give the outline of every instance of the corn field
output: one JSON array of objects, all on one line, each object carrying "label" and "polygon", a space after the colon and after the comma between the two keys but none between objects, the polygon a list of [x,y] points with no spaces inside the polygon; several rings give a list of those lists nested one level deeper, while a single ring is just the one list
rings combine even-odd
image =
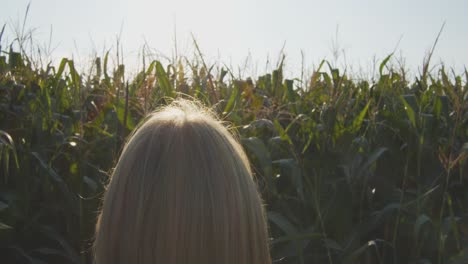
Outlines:
[{"label": "corn field", "polygon": [[78,72],[73,61],[64,57],[58,65],[36,66],[23,51],[5,50],[0,46],[0,208],[0,263],[92,263],[91,247],[98,207],[111,170],[126,138],[146,114],[180,96],[194,98],[213,108],[222,119],[232,124],[240,134],[242,144],[248,155],[266,206],[270,232],[272,258],[276,264],[305,263],[392,263],[424,263],[443,264],[468,263],[468,71],[458,75],[442,67],[430,72],[427,67],[414,79],[408,80],[404,72],[388,65],[391,55],[380,63],[376,80],[356,80],[324,60],[307,79],[284,79],[282,61],[273,72],[254,78],[237,79],[229,69],[221,68],[215,71],[200,58],[196,63],[180,60],[164,65],[159,61],[151,62],[133,78],[126,80],[125,65],[109,66],[109,53],[95,59],[89,73]]}]

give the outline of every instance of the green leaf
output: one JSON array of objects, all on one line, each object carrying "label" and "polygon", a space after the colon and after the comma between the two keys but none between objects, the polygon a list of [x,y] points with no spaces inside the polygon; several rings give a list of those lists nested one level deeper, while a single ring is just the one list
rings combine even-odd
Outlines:
[{"label": "green leaf", "polygon": [[57,82],[62,78],[62,75],[64,71],[67,64],[68,64],[68,60],[67,58],[63,58],[60,63],[59,66],[57,73],[55,74],[55,78]]},{"label": "green leaf", "polygon": [[359,263],[357,261],[361,255],[371,247],[377,247],[376,245],[376,241],[372,240],[370,241],[369,241],[344,258],[344,260],[340,263],[346,264],[350,264]]},{"label": "green leaf", "polygon": [[109,51],[107,51],[104,57],[103,67],[104,79],[106,82],[109,87],[110,85],[110,79],[108,75],[107,69],[108,63]]},{"label": "green leaf", "polygon": [[314,238],[318,238],[322,237],[322,234],[317,232],[299,232],[298,234],[292,235],[281,236],[274,239],[271,243],[273,245],[280,243],[287,242],[302,240]]},{"label": "green leaf", "polygon": [[465,142],[462,147],[460,151],[460,154],[468,154],[468,142]]},{"label": "green leaf", "polygon": [[165,96],[174,97],[175,95],[175,93],[167,75],[162,65],[159,61],[156,61],[156,73],[157,79],[159,83],[160,88],[162,89]]},{"label": "green leaf", "polygon": [[400,96],[400,99],[404,106],[404,109],[406,113],[409,120],[410,120],[411,124],[414,128],[417,128],[416,117],[415,110],[408,102],[409,98],[415,97],[413,96],[415,95],[410,95],[413,97],[405,96],[406,97]]},{"label": "green leaf", "polygon": [[233,88],[232,88],[230,96],[227,104],[224,110],[224,113],[229,114],[235,105],[236,102],[238,98],[239,90],[239,85],[243,85],[238,82],[234,82]]},{"label": "green leaf", "polygon": [[456,242],[457,248],[460,248],[460,233],[458,229],[458,224],[457,222],[460,218],[456,216],[454,212],[452,199],[450,195],[451,194],[447,194],[447,204],[449,209],[450,215],[450,226],[451,228]]},{"label": "green leaf", "polygon": [[[288,132],[294,124],[295,124],[299,121],[304,119],[307,117],[303,114],[300,114],[296,116],[288,125],[284,131],[284,133],[286,133],[287,135]],[[282,128],[279,123],[276,125],[281,127],[282,130]],[[276,122],[279,122],[277,121],[276,119]]]},{"label": "green leaf", "polygon": [[37,248],[31,251],[37,253],[38,253],[42,255],[49,255],[60,256],[72,262],[70,263],[74,263],[78,264],[79,263],[78,258],[74,259],[65,252],[57,249],[41,247],[42,248]]},{"label": "green leaf", "polygon": [[65,255],[74,263],[79,263],[79,256],[69,242],[60,234],[54,229],[52,227],[46,226],[42,226],[40,229],[41,232],[53,240],[59,243],[61,247],[65,250]]},{"label": "green leaf", "polygon": [[0,74],[3,74],[1,75],[5,74],[5,71],[6,73],[8,67],[6,61],[6,56],[0,56]]},{"label": "green leaf", "polygon": [[386,57],[382,62],[379,67],[379,73],[381,77],[383,74],[383,70],[385,66],[391,58],[393,55],[393,53],[392,53]]},{"label": "green leaf", "polygon": [[278,165],[281,169],[281,175],[291,177],[293,183],[295,187],[297,193],[299,197],[303,202],[304,200],[304,187],[302,178],[301,171],[297,163],[294,159],[279,159],[281,160],[276,160],[271,163]]},{"label": "green leaf", "polygon": [[278,212],[270,211],[271,212],[267,212],[267,218],[284,232],[285,234],[290,235],[294,235],[298,233],[298,230],[291,222]]},{"label": "green leaf", "polygon": [[0,223],[0,230],[3,230],[12,229],[12,227],[1,222]]},{"label": "green leaf", "polygon": [[54,169],[47,164],[37,152],[31,152],[31,155],[38,161],[40,166],[54,182],[63,195],[68,201],[70,206],[73,209],[71,210],[77,214],[78,214],[79,210],[78,209],[78,201],[77,196],[74,195],[69,189],[67,185],[63,179],[58,175]]},{"label": "green leaf", "polygon": [[6,248],[8,249],[12,249],[16,251],[21,256],[28,261],[25,263],[34,263],[34,259],[30,256],[21,248],[17,246],[10,246]]},{"label": "green leaf", "polygon": [[[114,81],[118,81],[116,83],[122,82],[122,83],[124,82],[125,72],[125,65],[121,64],[117,66],[117,68],[114,73]],[[119,87],[118,84],[117,87]]]},{"label": "green leaf", "polygon": [[272,88],[271,94],[275,97],[279,99],[281,99],[281,98],[284,93],[283,87],[282,85],[283,81],[282,64],[280,67],[272,72],[272,84],[271,88]]},{"label": "green leaf", "polygon": [[71,77],[73,85],[75,90],[75,94],[78,95],[79,95],[78,92],[79,92],[81,87],[80,84],[80,77],[74,66],[74,62],[72,60],[68,60],[68,63]]},{"label": "green leaf", "polygon": [[463,248],[459,253],[454,256],[452,256],[449,260],[449,264],[464,264],[468,263],[468,248]]},{"label": "green leaf", "polygon": [[[5,22],[4,24],[1,31],[0,32],[0,44],[4,33],[5,28],[7,24]],[[1,51],[1,43],[0,45],[0,53]]]},{"label": "green leaf", "polygon": [[264,143],[258,138],[254,137],[246,138],[240,140],[245,149],[255,157],[259,164],[262,173],[270,190],[274,193],[277,193],[276,188],[273,177],[273,173],[271,157],[269,152]]},{"label": "green leaf", "polygon": [[[131,115],[130,116],[130,111],[126,111],[125,106],[125,100],[124,98],[120,98],[119,102],[114,106],[116,111],[119,122],[123,125],[124,125],[124,121],[126,121],[126,127],[129,131],[133,131],[133,130],[135,127],[136,126]],[[125,114],[127,114],[127,117],[125,117]]]},{"label": "green leaf", "polygon": [[287,99],[287,102],[292,103],[296,101],[296,93],[294,90],[294,81],[292,80],[286,79],[285,82],[285,87]]},{"label": "green leaf", "polygon": [[344,251],[344,249],[339,243],[334,240],[327,238],[325,238],[324,241],[326,247],[340,252]]},{"label": "green leaf", "polygon": [[3,210],[9,207],[8,204],[4,203],[5,202],[0,201],[0,211],[4,211]]},{"label": "green leaf", "polygon": [[310,82],[310,84],[309,88],[314,88],[315,86],[315,85],[319,79],[320,75],[321,77],[321,73],[320,71],[326,61],[324,60],[322,60],[317,69],[316,69],[312,75]]},{"label": "green leaf", "polygon": [[432,131],[434,123],[434,116],[431,114],[422,114],[420,115],[421,119],[421,135],[425,137],[426,138],[430,138],[432,135]]},{"label": "green leaf", "polygon": [[419,239],[419,235],[422,228],[426,223],[430,223],[432,222],[430,218],[425,214],[420,214],[422,215],[419,215],[414,224],[414,238],[418,240]]},{"label": "green leaf", "polygon": [[399,210],[403,207],[402,206],[400,203],[394,202],[392,203],[390,203],[385,206],[380,210],[373,212],[372,214],[374,217],[374,222],[378,222],[381,221],[390,215]]},{"label": "green leaf", "polygon": [[291,145],[293,145],[293,143],[286,130],[284,129],[283,128],[277,119],[275,119],[274,122],[274,124],[279,133],[280,136],[282,140],[286,141]]},{"label": "green leaf", "polygon": [[11,136],[6,132],[2,130],[0,130],[0,160],[1,162],[3,158],[4,160],[4,178],[5,184],[8,180],[9,171],[10,157],[10,151],[13,156],[16,168],[18,169],[20,168],[16,149],[15,144]]},{"label": "green leaf", "polygon": [[101,78],[102,72],[101,59],[100,57],[96,57],[95,59],[96,73],[94,78],[97,80],[99,80]]},{"label": "green leaf", "polygon": [[224,78],[229,72],[223,68],[221,68],[221,72],[218,80],[219,83],[223,83],[223,80]]},{"label": "green leaf", "polygon": [[87,176],[84,176],[83,179],[84,183],[94,192],[97,190],[98,186],[98,183],[97,185],[96,181],[91,178]]},{"label": "green leaf", "polygon": [[358,173],[358,175],[361,175],[373,165],[388,149],[384,147],[380,147],[371,152],[367,158],[365,163],[364,164],[360,169]]},{"label": "green leaf", "polygon": [[11,69],[15,69],[19,68],[23,66],[23,60],[21,54],[13,51],[14,50],[10,49],[9,58],[9,66]]},{"label": "green leaf", "polygon": [[321,73],[324,78],[327,85],[327,88],[333,88],[333,86],[330,76],[325,72],[323,72]]},{"label": "green leaf", "polygon": [[358,116],[354,119],[351,125],[348,129],[348,130],[350,133],[354,133],[358,132],[361,127],[362,123],[370,105],[371,101],[369,101],[361,111]]}]

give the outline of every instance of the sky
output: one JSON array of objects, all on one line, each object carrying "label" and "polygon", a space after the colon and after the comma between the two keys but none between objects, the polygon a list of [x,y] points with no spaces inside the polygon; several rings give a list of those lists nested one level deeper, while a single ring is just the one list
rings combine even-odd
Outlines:
[{"label": "sky", "polygon": [[277,63],[281,50],[286,56],[285,61],[290,74],[298,76],[301,68],[312,68],[318,65],[323,58],[342,68],[346,66],[356,72],[371,72],[375,61],[380,61],[395,50],[393,64],[402,60],[410,71],[417,72],[421,69],[423,59],[432,46],[441,27],[445,25],[432,59],[433,65],[445,64],[461,73],[468,62],[468,0],[394,0],[390,1],[368,0],[329,1],[301,0],[235,0],[231,1],[213,0],[74,0],[0,0],[0,25],[7,24],[6,31],[2,43],[10,43],[14,38],[13,30],[22,20],[29,2],[30,8],[25,28],[34,29],[33,38],[36,43],[50,44],[54,58],[71,57],[78,59],[89,58],[95,51],[99,56],[109,49],[115,53],[118,35],[123,48],[125,64],[137,67],[141,64],[138,57],[145,43],[160,60],[173,57],[177,48],[177,55],[192,56],[195,51],[193,43],[194,37],[208,63],[221,63],[249,75],[257,75],[269,70]]}]

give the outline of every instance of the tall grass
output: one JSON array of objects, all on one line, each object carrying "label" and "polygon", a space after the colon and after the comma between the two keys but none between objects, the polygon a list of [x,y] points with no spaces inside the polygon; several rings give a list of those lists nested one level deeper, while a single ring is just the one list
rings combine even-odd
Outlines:
[{"label": "tall grass", "polygon": [[110,171],[120,151],[125,138],[146,113],[178,96],[190,96],[205,103],[238,128],[267,207],[273,259],[280,263],[468,263],[468,169],[467,165],[468,149],[468,72],[457,75],[442,68],[430,72],[426,64],[423,72],[413,80],[407,80],[405,72],[389,66],[390,55],[379,64],[376,81],[354,80],[325,60],[312,74],[298,79],[284,79],[282,61],[273,72],[255,78],[237,79],[230,69],[222,68],[216,71],[204,59],[197,45],[198,59],[194,63],[181,57],[167,65],[157,61],[145,62],[145,68],[128,80],[124,63],[110,66],[109,53],[93,59],[93,65],[88,73],[79,72],[73,60],[65,58],[56,66],[36,64],[26,50],[1,50],[0,63],[0,262],[5,263],[91,263],[90,247],[98,204]]}]

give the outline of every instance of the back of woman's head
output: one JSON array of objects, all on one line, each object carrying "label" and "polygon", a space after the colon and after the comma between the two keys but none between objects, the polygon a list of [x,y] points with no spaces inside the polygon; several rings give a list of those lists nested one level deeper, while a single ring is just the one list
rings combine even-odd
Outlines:
[{"label": "back of woman's head", "polygon": [[149,116],[143,124],[135,131],[126,144],[115,168],[103,199],[102,211],[98,219],[94,247],[96,264],[116,263],[163,264],[203,263],[212,264],[271,264],[268,246],[268,235],[261,201],[251,174],[246,156],[241,147],[228,131],[212,114],[193,103],[179,100]]}]

